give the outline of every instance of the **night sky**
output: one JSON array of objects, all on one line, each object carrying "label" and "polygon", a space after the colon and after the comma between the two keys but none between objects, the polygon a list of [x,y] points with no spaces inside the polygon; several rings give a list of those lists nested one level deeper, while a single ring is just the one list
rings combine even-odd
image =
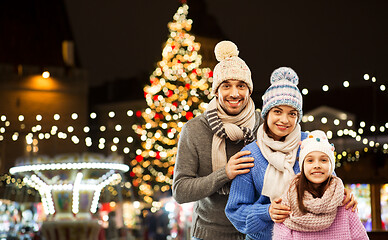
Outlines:
[{"label": "night sky", "polygon": [[[274,69],[281,66],[291,66],[300,76],[300,87],[319,88],[326,83],[339,87],[345,79],[352,84],[365,84],[363,74],[368,73],[382,82],[388,83],[388,21],[386,13],[388,1],[362,1],[358,0],[324,1],[301,1],[211,0],[200,0],[205,12],[213,17],[226,38],[236,43],[240,51],[240,57],[246,61],[251,70],[256,90],[266,89],[269,85],[269,76]],[[161,48],[168,35],[167,23],[171,20],[180,4],[177,0],[159,0],[139,1],[117,0],[113,1],[97,0],[72,1],[66,0],[67,9],[81,65],[89,71],[91,84],[96,85],[119,78],[129,78],[151,73],[155,68],[157,61],[161,60]],[[193,29],[196,23],[194,18]]]}]

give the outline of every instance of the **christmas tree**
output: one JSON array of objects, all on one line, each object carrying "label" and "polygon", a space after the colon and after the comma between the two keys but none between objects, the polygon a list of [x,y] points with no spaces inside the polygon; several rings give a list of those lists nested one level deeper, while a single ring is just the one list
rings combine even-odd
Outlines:
[{"label": "christmas tree", "polygon": [[178,137],[184,123],[203,112],[207,106],[210,96],[212,77],[212,71],[208,68],[198,68],[201,64],[201,56],[198,52],[200,48],[200,44],[194,41],[195,37],[189,34],[193,21],[187,18],[188,10],[188,4],[183,4],[174,15],[173,21],[168,24],[170,34],[162,51],[162,60],[158,62],[156,68],[150,77],[150,84],[144,88],[144,95],[149,107],[145,111],[136,113],[140,123],[133,126],[134,131],[139,135],[141,142],[141,149],[136,149],[136,158],[131,161],[131,172],[132,184],[136,193],[147,203],[151,203],[155,197],[156,193],[161,193],[169,191],[171,187]]}]

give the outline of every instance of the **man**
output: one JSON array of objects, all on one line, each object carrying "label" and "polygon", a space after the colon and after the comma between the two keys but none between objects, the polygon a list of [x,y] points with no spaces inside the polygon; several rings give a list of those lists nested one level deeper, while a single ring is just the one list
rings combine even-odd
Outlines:
[{"label": "man", "polygon": [[231,182],[237,175],[247,173],[253,165],[253,158],[243,157],[251,152],[240,152],[243,146],[255,140],[260,118],[255,108],[251,95],[253,88],[250,70],[244,61],[238,57],[237,45],[229,41],[222,41],[216,45],[215,50],[216,57],[219,62],[214,69],[212,91],[215,96],[210,102],[205,113],[187,122],[184,126],[180,134],[177,157],[174,172],[174,179],[172,188],[174,197],[178,203],[183,203],[196,201],[194,209],[191,232],[192,239],[212,240],[217,239],[230,240],[244,239],[243,235],[236,230],[226,217],[224,212],[228,197]]}]

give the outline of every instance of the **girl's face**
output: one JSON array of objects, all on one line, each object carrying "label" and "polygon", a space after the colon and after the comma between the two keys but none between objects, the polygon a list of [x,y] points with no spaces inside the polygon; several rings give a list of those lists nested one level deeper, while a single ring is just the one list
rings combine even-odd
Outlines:
[{"label": "girl's face", "polygon": [[314,187],[318,187],[321,183],[325,182],[331,174],[329,171],[330,171],[330,165],[331,165],[329,157],[324,153],[319,151],[315,151],[310,153],[305,157],[303,165],[304,171],[304,173],[307,179],[312,183],[313,183]]},{"label": "girl's face", "polygon": [[278,141],[283,137],[287,136],[288,135],[295,129],[298,117],[298,113],[296,109],[292,107],[286,105],[282,105],[280,106],[276,106],[271,109],[268,113],[267,122],[268,128],[274,140]]},{"label": "girl's face", "polygon": [[248,86],[245,82],[239,80],[235,80],[231,79],[232,80],[226,80],[221,83],[216,93],[217,99],[219,103],[226,113],[230,115],[236,115],[240,113],[244,108],[247,104],[249,100],[250,92]]}]

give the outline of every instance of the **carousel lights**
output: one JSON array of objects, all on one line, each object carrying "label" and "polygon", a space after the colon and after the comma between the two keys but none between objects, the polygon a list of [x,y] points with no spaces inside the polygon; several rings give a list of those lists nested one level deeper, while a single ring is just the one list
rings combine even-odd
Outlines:
[{"label": "carousel lights", "polygon": [[95,191],[94,193],[92,202],[90,210],[93,213],[95,213],[97,209],[98,203],[100,197],[101,191],[104,187],[111,183],[111,182],[121,180],[121,175],[117,173],[115,174],[114,174],[104,181],[95,187]]},{"label": "carousel lights", "polygon": [[72,207],[72,211],[75,215],[76,214],[79,212],[79,186],[81,182],[83,175],[81,172],[78,172],[75,179],[74,183],[73,192]]},{"label": "carousel lights", "polygon": [[88,162],[84,162],[82,163],[62,163],[40,164],[29,165],[13,167],[8,171],[12,174],[24,172],[36,171],[51,170],[78,169],[76,170],[85,169],[108,169],[117,170],[121,171],[126,172],[130,169],[127,165],[118,163],[104,163]]},{"label": "carousel lights", "polygon": [[54,118],[53,116],[54,120],[59,120],[60,119],[60,115],[58,114],[54,114]]}]

